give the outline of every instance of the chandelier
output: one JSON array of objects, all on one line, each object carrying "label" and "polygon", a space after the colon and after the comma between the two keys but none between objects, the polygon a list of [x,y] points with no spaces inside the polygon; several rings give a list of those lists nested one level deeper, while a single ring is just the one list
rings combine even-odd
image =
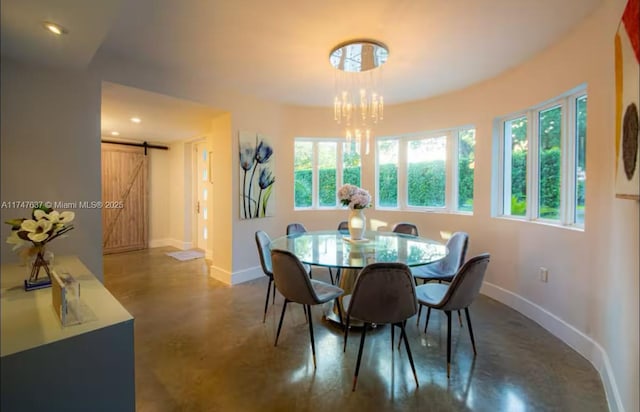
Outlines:
[{"label": "chandelier", "polygon": [[384,118],[384,99],[381,92],[381,66],[386,62],[389,53],[387,47],[378,41],[370,40],[352,40],[338,45],[330,52],[330,61],[335,70],[334,120],[345,127],[345,136],[349,150],[354,142],[359,151],[362,139],[365,139],[366,154],[369,153],[370,139],[372,135],[372,127]]}]

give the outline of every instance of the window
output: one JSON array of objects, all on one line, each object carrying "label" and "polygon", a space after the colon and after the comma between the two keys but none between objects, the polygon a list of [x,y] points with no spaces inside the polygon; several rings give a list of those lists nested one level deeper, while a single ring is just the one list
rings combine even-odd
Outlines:
[{"label": "window", "polygon": [[337,190],[343,184],[349,183],[360,186],[361,177],[361,157],[356,151],[353,144],[349,145],[341,139],[330,139],[296,138],[294,144],[294,207],[298,209],[305,208],[315,209],[320,208],[336,208],[341,207],[337,200]]},{"label": "window", "polygon": [[583,87],[578,90],[543,105],[532,108],[522,113],[499,119],[498,154],[496,167],[498,171],[497,187],[498,209],[496,215],[529,220],[535,220],[564,225],[583,225],[585,205],[584,201],[586,170],[585,158],[586,138],[586,108],[587,96]]},{"label": "window", "polygon": [[429,132],[410,136],[383,138],[377,139],[376,150],[377,169],[376,178],[376,207],[405,210],[431,210],[473,212],[473,204],[475,128],[457,128],[436,132]]}]

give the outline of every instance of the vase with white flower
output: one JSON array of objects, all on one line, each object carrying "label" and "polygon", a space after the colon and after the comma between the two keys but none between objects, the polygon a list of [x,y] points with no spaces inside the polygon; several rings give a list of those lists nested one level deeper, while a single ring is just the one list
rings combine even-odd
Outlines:
[{"label": "vase with white flower", "polygon": [[363,240],[364,235],[366,228],[366,217],[363,210],[371,205],[371,197],[368,191],[354,185],[346,184],[341,187],[338,192],[338,198],[343,205],[350,207],[350,214],[348,220],[348,225],[350,237],[351,240]]},{"label": "vase with white flower", "polygon": [[[14,245],[13,251],[22,249],[21,256],[32,263],[29,266],[29,277],[25,281],[25,290],[32,290],[51,286],[51,277],[52,253],[45,251],[48,243],[73,229],[72,221],[76,218],[74,212],[69,211],[59,212],[44,206],[33,208],[31,219],[23,218],[12,219],[4,222],[12,226],[11,233],[7,239],[7,243]],[[47,277],[39,277],[42,269]]]}]

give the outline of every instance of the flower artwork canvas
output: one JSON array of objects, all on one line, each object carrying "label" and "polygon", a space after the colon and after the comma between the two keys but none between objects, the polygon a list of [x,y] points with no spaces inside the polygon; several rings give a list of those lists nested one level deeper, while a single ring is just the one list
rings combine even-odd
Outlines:
[{"label": "flower artwork canvas", "polygon": [[274,198],[273,193],[275,180],[274,155],[273,147],[266,136],[255,133],[239,132],[240,196],[239,206],[241,219],[250,219],[274,216]]}]

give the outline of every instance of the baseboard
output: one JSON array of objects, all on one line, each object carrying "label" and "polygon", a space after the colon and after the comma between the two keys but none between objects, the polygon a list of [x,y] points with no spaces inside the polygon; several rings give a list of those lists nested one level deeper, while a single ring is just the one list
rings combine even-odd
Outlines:
[{"label": "baseboard", "polygon": [[186,242],[175,239],[167,238],[162,239],[157,239],[149,240],[148,245],[149,248],[164,247],[171,246],[183,250],[188,250],[193,248],[193,242]]},{"label": "baseboard", "polygon": [[231,279],[231,284],[235,285],[256,279],[265,276],[260,266],[254,267],[239,271],[232,274]]},{"label": "baseboard", "polygon": [[230,272],[224,269],[218,267],[214,265],[210,265],[210,277],[211,277],[227,285],[232,285],[231,280],[232,277]]},{"label": "baseboard", "polygon": [[512,308],[533,320],[589,360],[601,376],[610,412],[624,412],[624,408],[607,353],[598,342],[542,307],[515,293],[488,282],[484,282],[480,292]]}]

